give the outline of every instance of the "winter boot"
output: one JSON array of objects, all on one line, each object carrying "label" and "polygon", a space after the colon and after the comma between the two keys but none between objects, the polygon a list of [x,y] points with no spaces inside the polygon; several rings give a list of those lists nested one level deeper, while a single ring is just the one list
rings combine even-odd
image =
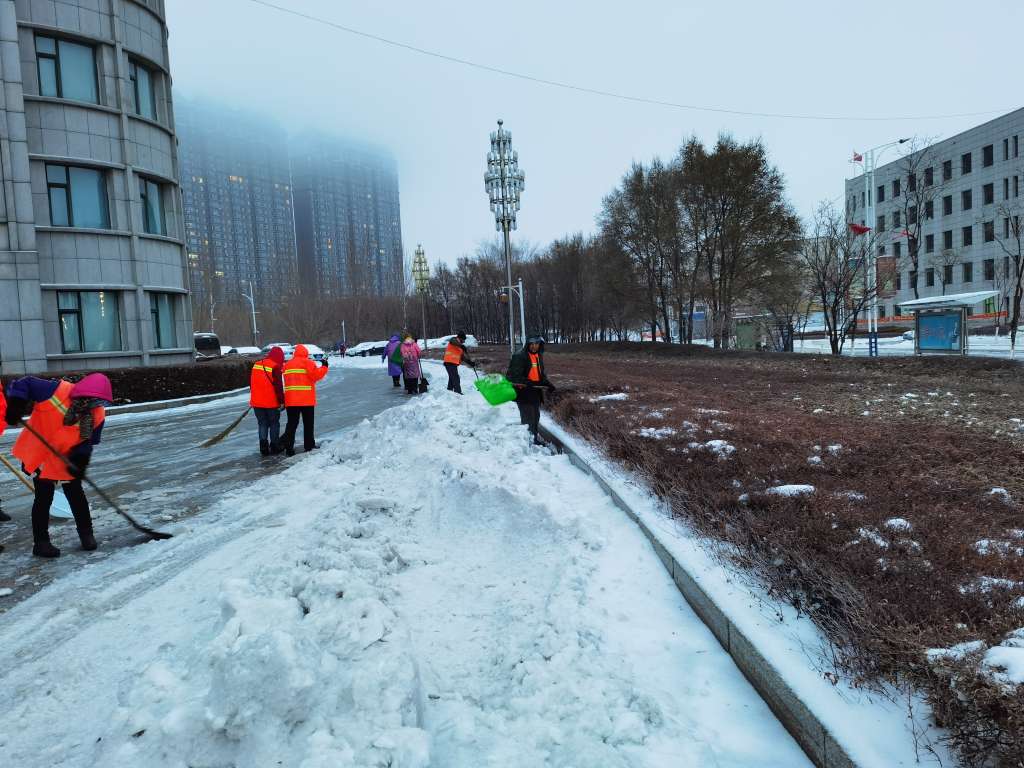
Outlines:
[{"label": "winter boot", "polygon": [[47,540],[34,543],[32,554],[35,556],[46,558],[56,558],[60,556],[60,550],[49,541]]},{"label": "winter boot", "polygon": [[93,533],[87,533],[89,534],[80,535],[81,547],[82,551],[93,551],[97,549],[98,545]]},{"label": "winter boot", "polygon": [[269,440],[260,440],[260,454],[264,456],[268,456],[271,452]]},{"label": "winter boot", "polygon": [[270,451],[272,455],[278,455],[286,450],[279,440],[270,444]]}]

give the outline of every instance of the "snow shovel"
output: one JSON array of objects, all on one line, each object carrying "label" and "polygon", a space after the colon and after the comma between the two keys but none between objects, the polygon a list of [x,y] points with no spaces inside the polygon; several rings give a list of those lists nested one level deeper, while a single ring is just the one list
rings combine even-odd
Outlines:
[{"label": "snow shovel", "polygon": [[[158,531],[141,524],[126,512],[118,505],[84,473],[81,479],[111,507],[129,523],[136,530],[149,536],[154,539],[162,540],[172,538],[172,534]],[[22,421],[20,425],[42,443],[53,455],[61,460],[70,470],[72,466],[68,459],[59,452],[34,428],[26,421]]]},{"label": "snow shovel", "polygon": [[213,446],[221,441],[231,432],[235,429],[248,414],[252,410],[252,406],[249,406],[243,414],[242,414],[224,430],[200,445],[200,447],[207,448]]},{"label": "snow shovel", "polygon": [[490,405],[497,406],[516,399],[515,389],[505,376],[495,373],[491,373],[479,378],[474,382],[476,388]]},{"label": "snow shovel", "polygon": [[[62,495],[54,495],[49,514],[53,517],[64,519],[73,519],[73,514],[66,498]],[[0,462],[8,469],[25,485],[28,490],[34,494],[35,489],[33,483],[4,456],[0,453]]]}]

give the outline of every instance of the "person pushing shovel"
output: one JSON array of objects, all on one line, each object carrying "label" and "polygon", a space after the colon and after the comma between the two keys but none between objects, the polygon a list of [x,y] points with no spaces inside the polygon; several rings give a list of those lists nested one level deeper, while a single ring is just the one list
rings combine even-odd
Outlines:
[{"label": "person pushing shovel", "polygon": [[82,550],[91,551],[97,548],[89,504],[81,484],[94,447],[99,444],[105,416],[105,406],[113,402],[111,383],[105,375],[94,372],[76,383],[66,380],[49,380],[32,377],[23,377],[12,382],[7,389],[6,423],[14,427],[31,411],[27,426],[15,442],[11,453],[22,462],[25,471],[35,477],[32,512],[33,556],[57,558],[61,552],[49,539],[50,510],[58,483],[62,484],[62,490],[72,510]]}]

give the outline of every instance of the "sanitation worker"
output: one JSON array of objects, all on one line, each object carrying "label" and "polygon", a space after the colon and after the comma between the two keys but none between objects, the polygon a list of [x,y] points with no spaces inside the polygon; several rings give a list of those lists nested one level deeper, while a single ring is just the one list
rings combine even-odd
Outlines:
[{"label": "sanitation worker", "polygon": [[449,340],[443,359],[444,366],[448,375],[448,391],[453,391],[462,395],[461,382],[459,372],[459,364],[464,363],[475,370],[476,364],[469,358],[465,344],[467,337],[465,332],[460,331],[457,335]]},{"label": "sanitation worker", "polygon": [[302,421],[304,450],[308,452],[318,447],[314,438],[314,411],[316,403],[316,383],[324,378],[328,371],[328,362],[326,356],[319,367],[315,361],[309,358],[308,350],[302,343],[295,347],[293,358],[283,366],[283,382],[284,398],[287,414],[287,421],[282,443],[287,456],[295,456],[294,445],[300,416]]},{"label": "sanitation worker", "polygon": [[543,355],[544,343],[543,336],[535,335],[529,337],[522,350],[513,355],[507,370],[506,377],[516,390],[516,401],[522,424],[527,425],[536,445],[544,444],[538,433],[539,426],[540,408],[543,401],[543,390],[555,391],[555,387],[546,377]]},{"label": "sanitation worker", "polygon": [[250,404],[257,418],[260,454],[264,456],[283,451],[280,442],[280,412],[285,406],[285,399],[282,369],[284,361],[284,351],[276,346],[270,349],[266,358],[258,361],[252,367],[250,379]]},{"label": "sanitation worker", "polygon": [[102,373],[92,373],[76,383],[27,377],[14,380],[7,389],[6,423],[14,427],[31,410],[28,425],[42,436],[42,441],[25,428],[13,446],[12,453],[21,461],[26,472],[34,476],[35,497],[32,509],[33,556],[57,558],[61,551],[51,543],[49,535],[49,513],[56,488],[59,482],[73,514],[82,549],[90,552],[97,548],[88,501],[82,487],[82,479],[90,462],[94,446],[99,444],[105,416],[105,406],[113,401],[110,380]]},{"label": "sanitation worker", "polygon": [[[0,435],[1,437],[7,425],[5,416],[6,412],[6,401],[2,387],[0,387]],[[0,522],[7,522],[11,520],[11,516],[7,515],[0,507]],[[2,545],[0,545],[0,553],[4,549]]]}]

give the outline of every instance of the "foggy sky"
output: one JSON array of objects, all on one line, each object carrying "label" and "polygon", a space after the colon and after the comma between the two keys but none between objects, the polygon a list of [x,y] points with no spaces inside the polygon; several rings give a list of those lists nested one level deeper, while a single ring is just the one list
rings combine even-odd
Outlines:
[{"label": "foggy sky", "polygon": [[[662,100],[758,112],[879,116],[929,115],[989,111],[990,115],[939,120],[870,122],[789,120],[706,113],[619,101],[520,81],[399,50],[241,0],[166,0],[175,92],[263,111],[295,131],[311,126],[389,146],[398,160],[404,246],[408,257],[421,241],[431,262],[452,261],[496,233],[482,185],[490,134],[500,116],[511,131],[527,180],[516,236],[540,245],[572,231],[593,232],[600,203],[633,161],[672,156],[691,133],[710,143],[723,130],[742,140],[760,136],[786,179],[791,202],[804,218],[825,198],[842,203],[844,178],[857,175],[850,154],[904,136],[944,138],[1022,105],[1020,43],[1024,4],[1016,1],[866,0],[853,4],[833,0],[770,2],[759,0],[595,2],[591,0],[520,0],[508,3],[432,1],[277,0],[277,4],[416,46],[539,77]],[[897,158],[891,149],[881,161]]]}]

